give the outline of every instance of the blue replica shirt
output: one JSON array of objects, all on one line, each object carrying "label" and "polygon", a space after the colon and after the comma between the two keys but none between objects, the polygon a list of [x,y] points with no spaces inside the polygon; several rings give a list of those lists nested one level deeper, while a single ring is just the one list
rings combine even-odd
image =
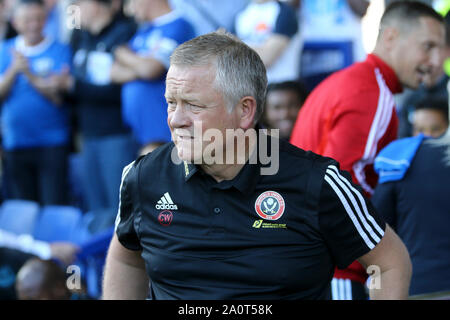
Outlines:
[{"label": "blue replica shirt", "polygon": [[[131,127],[139,143],[143,145],[154,142],[170,142],[171,136],[167,123],[167,105],[164,97],[165,87],[165,72],[160,78],[149,81],[143,80],[138,80],[123,84],[122,92],[123,118]],[[187,21],[180,17],[178,13],[173,11],[156,19],[150,23],[143,25],[129,43],[130,48],[139,55],[154,58],[164,65],[168,70],[170,56],[176,47],[186,41],[194,37],[194,31],[191,25]]]},{"label": "blue replica shirt", "polygon": [[[57,146],[66,144],[69,140],[69,131],[68,116],[66,108],[54,104],[35,89],[23,74],[19,74],[13,84],[9,93],[3,100],[1,121],[3,141],[3,147],[7,150],[35,147]],[[39,44],[33,47],[25,47],[23,37],[19,36],[3,43],[0,47],[0,77],[7,71],[13,61],[12,50],[20,51],[28,60],[31,72],[43,77],[60,72],[64,66],[69,66],[71,61],[71,53],[69,47],[47,38]]]}]

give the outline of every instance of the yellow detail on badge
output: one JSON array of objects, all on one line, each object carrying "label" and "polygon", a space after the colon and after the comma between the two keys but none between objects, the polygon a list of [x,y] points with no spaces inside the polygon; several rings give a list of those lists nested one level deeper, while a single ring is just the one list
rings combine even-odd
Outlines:
[{"label": "yellow detail on badge", "polygon": [[185,174],[186,178],[189,174],[189,170],[188,165],[186,161],[184,161]]},{"label": "yellow detail on badge", "polygon": [[256,220],[253,225],[253,228],[260,228],[262,224],[263,220]]},{"label": "yellow detail on badge", "polygon": [[287,229],[287,225],[286,224],[274,223],[267,222],[263,222],[263,220],[255,220],[255,221],[252,227],[255,228],[274,229]]}]

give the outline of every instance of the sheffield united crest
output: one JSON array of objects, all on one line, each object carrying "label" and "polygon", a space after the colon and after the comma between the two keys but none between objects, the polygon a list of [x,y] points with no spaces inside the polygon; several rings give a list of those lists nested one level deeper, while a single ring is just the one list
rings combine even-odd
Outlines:
[{"label": "sheffield united crest", "polygon": [[283,197],[278,193],[274,191],[266,191],[261,194],[257,199],[255,203],[255,209],[257,214],[262,218],[266,220],[276,220],[280,218],[283,214],[285,209],[285,203]]}]

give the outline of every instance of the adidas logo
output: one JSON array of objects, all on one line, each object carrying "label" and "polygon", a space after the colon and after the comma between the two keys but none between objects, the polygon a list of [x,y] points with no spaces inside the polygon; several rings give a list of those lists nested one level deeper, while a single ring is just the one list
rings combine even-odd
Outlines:
[{"label": "adidas logo", "polygon": [[161,210],[178,210],[178,208],[176,204],[174,204],[168,192],[166,192],[157,203],[155,206],[156,209]]}]

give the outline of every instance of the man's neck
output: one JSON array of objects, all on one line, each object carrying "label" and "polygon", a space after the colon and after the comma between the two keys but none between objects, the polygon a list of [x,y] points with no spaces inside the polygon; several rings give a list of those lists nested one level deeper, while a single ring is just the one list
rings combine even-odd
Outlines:
[{"label": "man's neck", "polygon": [[391,69],[395,71],[393,67],[393,62],[392,64],[391,58],[388,52],[382,46],[376,45],[376,46],[373,51],[372,54],[376,56],[385,62]]},{"label": "man's neck", "polygon": [[200,166],[204,172],[211,176],[212,178],[218,182],[220,182],[224,180],[231,180],[235,178],[239,173],[245,164],[214,164],[212,165],[202,165]]},{"label": "man's neck", "polygon": [[[239,158],[239,153],[235,148],[234,153],[234,163],[228,164],[223,160],[223,164],[216,164],[208,165],[204,164],[200,165],[203,171],[209,175],[213,178],[218,182],[225,180],[231,180],[236,177],[247,162],[249,158],[250,154],[257,151],[256,145],[258,141],[253,141],[251,138],[249,142],[246,139],[245,148],[245,154]],[[236,142],[233,147],[238,148],[238,144]],[[226,151],[224,155],[224,160],[226,159]]]}]

